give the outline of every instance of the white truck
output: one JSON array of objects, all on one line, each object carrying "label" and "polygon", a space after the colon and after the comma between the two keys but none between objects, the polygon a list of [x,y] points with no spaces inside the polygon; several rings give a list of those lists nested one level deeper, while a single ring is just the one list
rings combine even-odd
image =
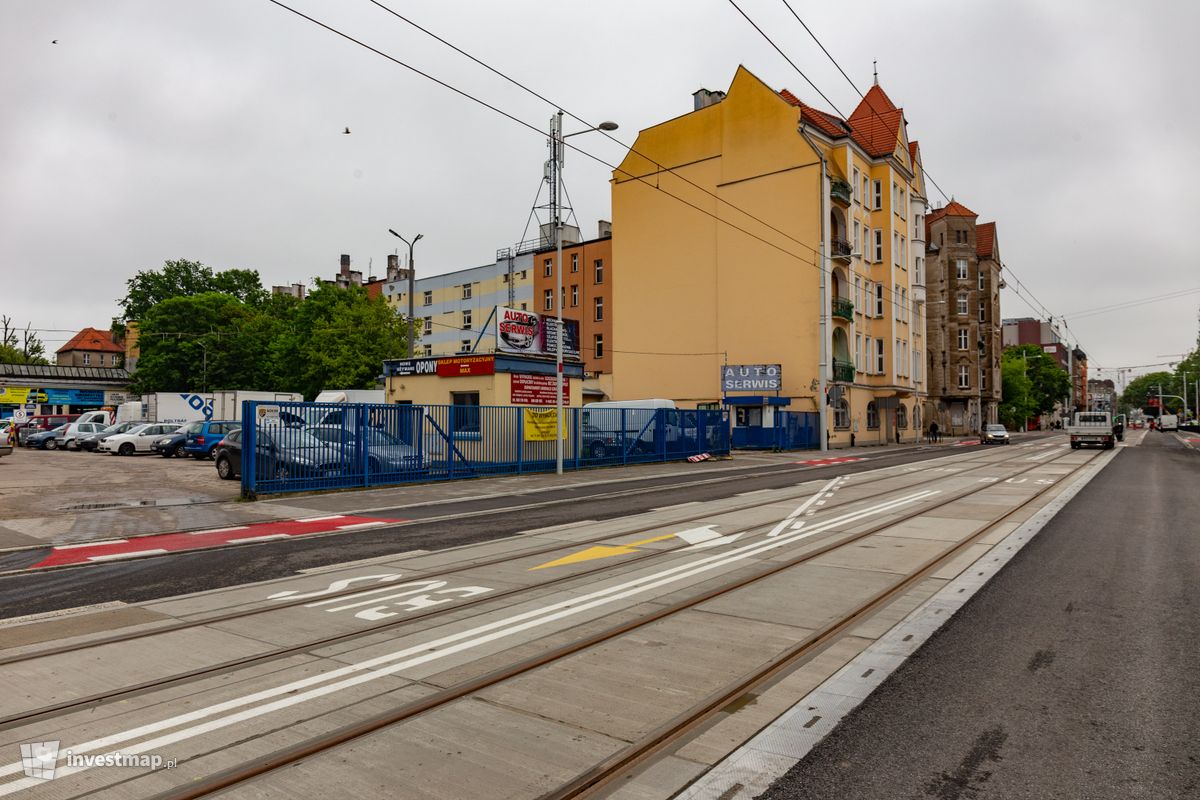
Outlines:
[{"label": "white truck", "polygon": [[1111,416],[1109,412],[1076,412],[1071,423],[1066,429],[1072,449],[1078,449],[1084,446],[1097,446],[1107,450],[1115,447],[1116,437]]},{"label": "white truck", "polygon": [[344,390],[324,390],[317,395],[313,402],[320,403],[356,403],[379,404],[385,403],[385,391],[381,389],[376,390],[346,389]]},{"label": "white truck", "polygon": [[1159,429],[1162,431],[1178,431],[1179,425],[1178,415],[1172,414],[1162,414],[1159,419]]},{"label": "white truck", "polygon": [[242,404],[244,400],[275,401],[301,401],[304,397],[298,393],[229,390],[210,392],[161,392],[144,396],[140,402],[125,403],[121,406],[126,419],[163,423],[183,424],[194,421],[217,420],[240,420]]}]

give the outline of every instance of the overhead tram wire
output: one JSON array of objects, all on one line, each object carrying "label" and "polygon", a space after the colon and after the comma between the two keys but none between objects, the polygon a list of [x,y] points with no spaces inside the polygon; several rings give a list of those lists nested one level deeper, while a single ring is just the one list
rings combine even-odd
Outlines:
[{"label": "overhead tram wire", "polygon": [[[346,33],[289,6],[281,0],[267,0],[271,3],[342,38],[347,40],[498,114],[544,137],[545,131],[477,97],[390,55]],[[802,263],[827,272],[832,272],[823,266],[762,237],[710,211],[656,185],[643,176],[634,175],[572,143],[564,142],[565,146],[587,158],[661,193]],[[723,204],[757,222],[815,254],[820,253],[815,248],[749,213],[719,198],[709,190],[697,187]],[[886,303],[898,309],[903,307],[899,301],[885,297]],[[678,177],[691,185],[696,186],[669,168],[661,169]],[[571,118],[580,119],[571,113]]]}]

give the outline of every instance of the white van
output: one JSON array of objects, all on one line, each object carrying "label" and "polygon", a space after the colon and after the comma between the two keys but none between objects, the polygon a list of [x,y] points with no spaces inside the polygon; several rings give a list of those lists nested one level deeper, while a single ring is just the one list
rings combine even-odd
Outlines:
[{"label": "white van", "polygon": [[[597,436],[615,437],[620,442],[629,443],[636,438],[635,448],[643,450],[653,450],[655,446],[655,433],[653,423],[660,409],[676,410],[676,406],[673,400],[657,398],[625,401],[603,401],[584,405],[581,411],[582,438],[586,441]],[[683,428],[677,414],[667,414],[664,435],[667,443],[674,443],[683,438],[696,436],[694,420],[690,430]]]},{"label": "white van", "polygon": [[113,423],[113,414],[108,410],[97,410],[93,411],[84,412],[77,417],[73,422],[78,423],[95,423],[105,427]]},{"label": "white van", "polygon": [[1179,426],[1178,415],[1172,414],[1162,414],[1159,421],[1160,431],[1177,431]]}]

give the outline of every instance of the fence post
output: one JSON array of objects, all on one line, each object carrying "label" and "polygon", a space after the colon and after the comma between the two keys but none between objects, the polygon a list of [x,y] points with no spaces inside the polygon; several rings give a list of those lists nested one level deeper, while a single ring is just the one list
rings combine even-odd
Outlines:
[{"label": "fence post", "polygon": [[356,416],[356,439],[358,445],[355,451],[358,461],[358,467],[362,476],[362,484],[364,488],[370,486],[369,463],[368,453],[369,449],[369,441],[368,410],[366,404],[358,404]]},{"label": "fence post", "polygon": [[568,410],[571,415],[575,457],[574,459],[576,472],[580,469],[581,465],[580,463],[583,449],[581,435],[581,416],[580,409],[573,408]]},{"label": "fence post", "polygon": [[522,408],[517,407],[513,407],[516,416],[517,444],[517,466],[518,474],[523,474],[524,458],[523,446],[524,438],[524,412]]},{"label": "fence post", "polygon": [[242,404],[242,433],[241,468],[242,497],[246,499],[255,499],[256,478],[255,469],[257,461],[254,456],[256,452],[256,401],[244,400]]}]

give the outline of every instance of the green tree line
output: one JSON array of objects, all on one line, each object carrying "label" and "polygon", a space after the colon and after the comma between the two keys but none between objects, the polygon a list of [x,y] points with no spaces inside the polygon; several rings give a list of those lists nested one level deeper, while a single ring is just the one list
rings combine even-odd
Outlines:
[{"label": "green tree line", "polygon": [[1071,378],[1052,355],[1045,353],[1039,345],[1019,345],[1003,350],[1001,361],[1002,400],[998,410],[1000,421],[1011,429],[1023,429],[1026,420],[1052,412],[1058,403],[1066,400],[1071,392]]},{"label": "green tree line", "polygon": [[257,271],[237,269],[215,273],[199,262],[168,260],[162,270],[142,270],[129,280],[127,296],[121,300],[125,323],[137,320],[140,353],[131,390],[140,393],[161,391],[242,389],[301,393],[309,400],[325,388],[372,388],[382,370],[382,361],[407,354],[406,322],[380,298],[371,299],[364,287],[339,288],[331,283],[321,283],[303,300],[288,296],[272,296],[263,289]]}]

